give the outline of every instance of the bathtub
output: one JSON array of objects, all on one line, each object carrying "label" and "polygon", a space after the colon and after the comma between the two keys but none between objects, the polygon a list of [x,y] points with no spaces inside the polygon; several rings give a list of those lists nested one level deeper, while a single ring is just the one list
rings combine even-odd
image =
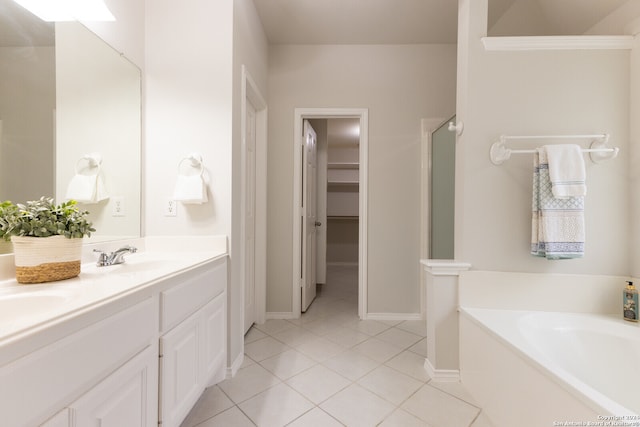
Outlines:
[{"label": "bathtub", "polygon": [[612,316],[589,314],[534,311],[521,311],[460,307],[460,348],[461,380],[497,427],[507,426],[614,425],[640,426],[640,332],[640,326]]}]

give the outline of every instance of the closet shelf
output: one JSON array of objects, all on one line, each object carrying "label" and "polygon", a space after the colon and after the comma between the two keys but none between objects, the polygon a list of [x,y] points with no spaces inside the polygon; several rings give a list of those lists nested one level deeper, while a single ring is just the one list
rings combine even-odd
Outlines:
[{"label": "closet shelf", "polygon": [[342,162],[338,163],[328,163],[328,169],[359,169],[359,163],[355,162]]},{"label": "closet shelf", "polygon": [[338,181],[330,180],[326,182],[330,185],[359,185],[359,182],[357,181],[352,181],[340,180]]}]

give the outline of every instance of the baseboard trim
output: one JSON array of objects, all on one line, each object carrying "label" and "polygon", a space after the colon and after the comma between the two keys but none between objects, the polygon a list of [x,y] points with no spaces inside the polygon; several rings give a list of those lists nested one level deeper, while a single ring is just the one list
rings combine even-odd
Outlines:
[{"label": "baseboard trim", "polygon": [[418,313],[366,313],[362,320],[383,320],[402,321],[423,320],[422,314]]},{"label": "baseboard trim", "polygon": [[295,319],[299,317],[293,314],[293,312],[267,312],[265,318],[266,316],[266,320],[275,319]]},{"label": "baseboard trim", "polygon": [[435,369],[429,360],[425,358],[424,367],[432,381],[437,382],[460,382],[460,370],[442,370]]},{"label": "baseboard trim", "polygon": [[226,373],[226,379],[229,379],[235,376],[235,375],[242,365],[244,361],[244,353],[240,353],[235,359],[230,367],[227,368]]}]

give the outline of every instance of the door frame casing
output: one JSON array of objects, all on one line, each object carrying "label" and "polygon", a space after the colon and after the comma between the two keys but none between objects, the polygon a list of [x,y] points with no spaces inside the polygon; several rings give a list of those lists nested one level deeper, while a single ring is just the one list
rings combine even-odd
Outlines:
[{"label": "door frame casing", "polygon": [[[267,104],[261,94],[255,82],[244,65],[242,65],[241,98],[241,198],[241,212],[245,212],[246,206],[245,194],[247,190],[246,175],[247,162],[246,155],[246,125],[247,103],[251,103],[256,111],[255,148],[255,173],[255,233],[254,237],[255,247],[254,283],[255,289],[254,297],[255,315],[255,323],[264,323],[266,316],[266,272],[267,232],[267,159]],[[246,229],[244,219],[240,227],[241,242],[240,255],[241,259],[242,295],[242,321],[244,326],[245,292],[246,281],[245,276],[245,243]]]},{"label": "door frame casing", "polygon": [[294,108],[294,148],[293,153],[294,161],[293,198],[293,256],[292,289],[292,314],[296,317],[301,316],[301,272],[302,264],[300,256],[302,252],[301,203],[302,191],[302,153],[303,119],[358,118],[360,125],[359,169],[359,228],[358,303],[358,316],[362,319],[367,319],[367,298],[368,292],[367,267],[368,253],[367,248],[368,226],[368,108]]},{"label": "door frame casing", "polygon": [[301,273],[301,291],[301,311],[306,311],[312,302],[316,295],[317,275],[317,252],[318,246],[317,239],[318,229],[317,206],[318,168],[317,155],[318,141],[316,131],[306,118],[303,122],[303,142],[304,146],[302,159],[303,163],[304,184],[303,193],[304,219],[302,223],[302,231],[306,239],[305,244],[301,249]]}]

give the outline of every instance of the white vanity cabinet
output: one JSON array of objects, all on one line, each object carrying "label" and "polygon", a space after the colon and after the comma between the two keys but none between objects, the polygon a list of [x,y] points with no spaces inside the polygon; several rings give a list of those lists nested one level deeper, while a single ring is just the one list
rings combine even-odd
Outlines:
[{"label": "white vanity cabinet", "polygon": [[[99,293],[101,300],[94,305],[88,305],[41,323],[19,336],[0,339],[0,426],[23,427],[126,427],[179,426],[206,387],[223,380],[226,370],[226,306],[227,260],[225,255],[191,264],[185,264],[178,270],[169,269],[155,276],[146,275],[143,282],[134,280],[135,275],[104,274],[104,281],[82,283],[81,293]],[[122,286],[125,280],[132,280],[129,287]]]},{"label": "white vanity cabinet", "polygon": [[[157,298],[150,297],[120,310],[105,318],[95,321],[92,313],[88,313],[73,332],[30,353],[0,368],[0,404],[1,424],[9,426],[33,426],[45,422],[47,418],[65,408],[70,408],[50,421],[48,425],[89,425],[85,424],[63,424],[64,413],[71,414],[69,423],[73,418],[74,410],[85,408],[80,397],[87,393],[97,399],[108,400],[109,395],[91,390],[99,384],[116,381],[120,378],[111,376],[117,374],[118,369],[143,358],[145,363],[138,362],[134,368],[151,374],[144,377],[145,381],[140,387],[153,387],[157,382],[157,375],[152,375],[157,365],[157,359],[149,356],[149,348],[157,348],[154,342],[157,328],[156,314],[158,310]],[[139,412],[145,412],[145,416],[155,420],[154,412],[157,407],[152,401],[140,403]],[[73,401],[80,402],[78,406],[73,406]],[[125,383],[117,383],[116,389]]]},{"label": "white vanity cabinet", "polygon": [[227,265],[225,260],[221,260],[213,266],[160,293],[161,316],[160,359],[160,422],[163,427],[179,426],[207,386],[219,382],[224,378],[226,355],[226,297]]}]

